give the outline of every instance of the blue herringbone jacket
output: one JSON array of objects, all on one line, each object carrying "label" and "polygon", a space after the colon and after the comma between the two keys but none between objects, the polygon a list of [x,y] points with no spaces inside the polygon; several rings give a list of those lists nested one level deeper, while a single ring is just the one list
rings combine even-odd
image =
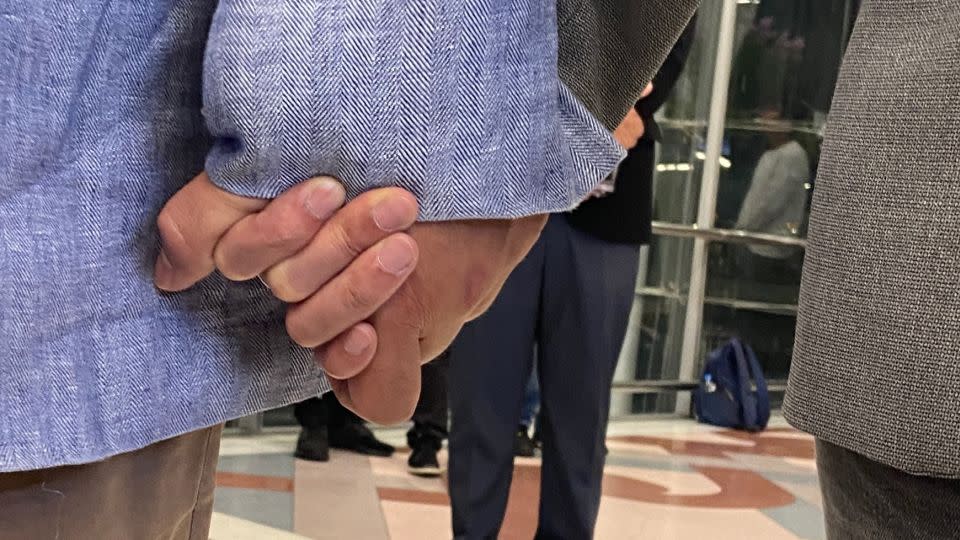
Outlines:
[{"label": "blue herringbone jacket", "polygon": [[570,208],[615,166],[622,154],[607,132],[557,79],[557,16],[551,0],[28,0],[0,0],[0,341],[0,472],[93,461],[185,432],[316,394],[325,383],[307,353],[290,342],[283,329],[283,308],[256,284],[231,284],[214,276],[183,295],[161,295],[151,285],[152,264],[157,250],[155,215],[169,196],[206,166],[215,183],[238,194],[271,198],[301,180],[322,173],[342,177],[351,195],[378,185],[401,185],[418,195],[425,220],[515,216]]}]

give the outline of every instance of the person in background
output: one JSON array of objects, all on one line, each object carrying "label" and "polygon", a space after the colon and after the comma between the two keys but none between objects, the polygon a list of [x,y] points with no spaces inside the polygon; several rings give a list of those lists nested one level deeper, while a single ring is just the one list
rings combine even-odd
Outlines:
[{"label": "person in background", "polygon": [[[792,137],[790,122],[783,119],[778,111],[770,110],[759,114],[759,120],[765,127],[767,149],[758,161],[736,223],[737,229],[774,235],[799,237],[802,233],[812,180],[810,158],[802,144]],[[797,247],[749,244],[742,256],[741,272],[760,283],[796,276],[802,264],[802,251]]]},{"label": "person in background", "polygon": [[[448,436],[448,390],[449,350],[432,362],[423,366],[421,370],[422,383],[420,399],[412,419],[413,424],[407,433],[407,440],[410,451],[408,459],[408,471],[415,476],[432,477],[440,476],[444,471],[437,456]],[[530,430],[537,422],[540,398],[535,366],[526,387],[514,449],[514,454],[519,457],[534,457],[540,441],[530,438]]]},{"label": "person in background", "polygon": [[488,312],[465,326],[450,350],[450,399],[452,418],[449,447],[449,487],[454,535],[458,538],[495,538],[502,525],[512,476],[516,427],[536,348],[541,404],[541,430],[543,450],[538,538],[591,539],[598,514],[606,450],[605,441],[612,380],[633,299],[641,243],[649,241],[654,144],[659,133],[652,115],[665,101],[685,62],[693,39],[693,24],[689,25],[649,87],[615,132],[622,145],[631,149],[627,160],[621,164],[612,193],[609,187],[570,214],[552,214],[539,241],[511,275]]},{"label": "person in background", "polygon": [[394,447],[377,439],[363,419],[344,407],[333,393],[327,393],[320,397],[316,397],[297,403],[294,408],[294,414],[301,428],[294,455],[298,458],[313,461],[324,462],[329,461],[329,448],[331,447],[365,455],[380,457],[391,457],[395,451]]},{"label": "person in background", "polygon": [[[329,451],[331,447],[369,456],[390,457],[397,450],[393,446],[378,439],[363,419],[344,407],[332,392],[319,397],[308,399],[295,405],[294,414],[302,428],[296,445],[295,458],[321,462],[329,461]],[[407,433],[407,441],[411,451],[408,461],[408,470],[416,476],[438,477],[443,471],[439,463],[438,454],[448,433],[447,376],[447,352],[437,359],[421,367],[421,395],[412,419],[413,424]]]},{"label": "person in background", "polygon": [[411,451],[408,460],[408,471],[416,476],[433,477],[440,476],[444,470],[439,463],[438,454],[448,434],[448,352],[444,352],[441,356],[421,368],[422,385],[420,398],[413,416],[413,424],[407,434],[407,441]]}]

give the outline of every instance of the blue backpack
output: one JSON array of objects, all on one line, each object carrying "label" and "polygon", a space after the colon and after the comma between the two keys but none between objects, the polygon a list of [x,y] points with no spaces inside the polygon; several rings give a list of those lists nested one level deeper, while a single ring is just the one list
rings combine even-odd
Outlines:
[{"label": "blue backpack", "polygon": [[698,387],[693,394],[694,408],[697,419],[701,422],[723,427],[735,428],[755,432],[766,428],[770,415],[770,404],[767,385],[759,363],[752,349],[735,338],[710,354]]}]

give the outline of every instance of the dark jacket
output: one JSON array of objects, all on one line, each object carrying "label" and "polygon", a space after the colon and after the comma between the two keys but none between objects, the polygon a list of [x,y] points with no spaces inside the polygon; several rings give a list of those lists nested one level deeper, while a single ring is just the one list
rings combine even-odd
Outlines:
[{"label": "dark jacket", "polygon": [[615,191],[607,196],[586,201],[577,209],[567,215],[572,225],[578,229],[610,242],[633,244],[648,244],[651,237],[653,172],[655,164],[655,142],[660,140],[661,132],[654,118],[654,114],[667,100],[682,71],[690,50],[695,32],[695,22],[691,21],[680,37],[653,80],[654,92],[634,105],[645,125],[645,133],[621,164],[617,174]]}]

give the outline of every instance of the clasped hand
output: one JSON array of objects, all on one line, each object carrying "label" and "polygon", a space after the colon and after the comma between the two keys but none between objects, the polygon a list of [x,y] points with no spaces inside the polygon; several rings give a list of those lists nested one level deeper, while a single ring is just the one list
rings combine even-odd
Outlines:
[{"label": "clasped hand", "polygon": [[487,309],[508,276],[538,238],[547,216],[535,216],[513,220],[488,220],[415,223],[418,211],[416,198],[400,188],[381,188],[366,193],[345,204],[344,188],[332,178],[319,178],[299,184],[272,201],[236,196],[215,186],[205,174],[201,174],[172,197],[157,218],[162,247],[156,263],[155,284],[168,293],[186,290],[216,270],[233,281],[260,278],[277,298],[289,304],[285,325],[292,340],[314,350],[341,403],[367,419],[388,425],[410,418],[420,393],[420,364],[436,357],[448,346],[464,324]]}]

